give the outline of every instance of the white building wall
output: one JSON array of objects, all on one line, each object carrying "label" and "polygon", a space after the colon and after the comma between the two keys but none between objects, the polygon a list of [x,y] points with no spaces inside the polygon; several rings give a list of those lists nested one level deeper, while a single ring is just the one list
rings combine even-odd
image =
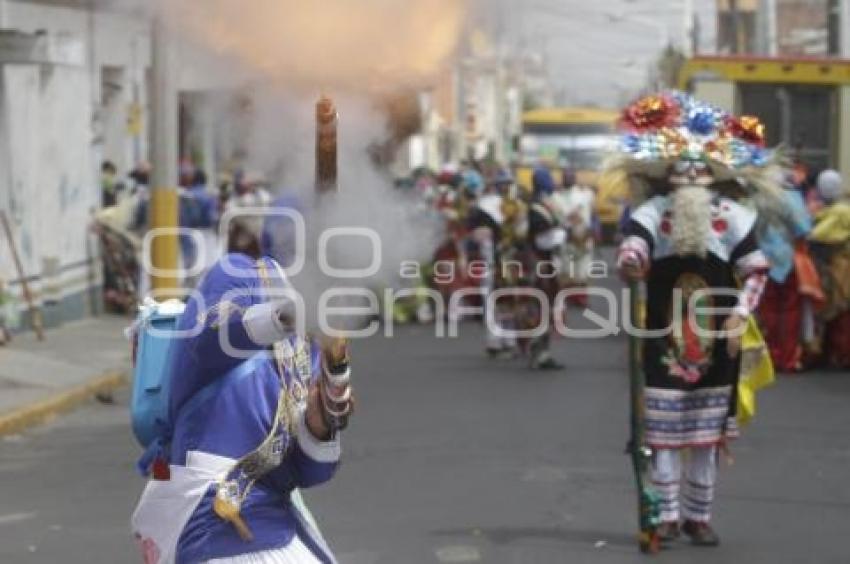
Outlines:
[{"label": "white building wall", "polygon": [[[2,27],[24,33],[44,32],[49,36],[75,40],[82,54],[77,64],[5,64],[0,60],[0,208],[8,210],[26,274],[39,301],[74,302],[75,311],[81,311],[81,297],[90,296],[92,283],[100,285],[97,258],[91,256],[88,231],[92,211],[100,206],[99,168],[102,160],[112,160],[124,176],[141,160],[150,161],[148,81],[151,58],[150,24],[145,18],[135,15],[58,6],[21,0],[0,0]],[[181,75],[177,79],[181,92],[230,88],[249,79],[222,72],[218,62],[186,45],[179,45]],[[19,279],[3,237],[0,246],[0,277],[8,282]],[[141,115],[140,127],[130,127],[132,115]],[[9,290],[21,297],[21,284],[12,284]],[[205,164],[214,168],[212,159]]]},{"label": "white building wall", "polygon": [[[95,144],[92,162],[97,166],[103,158],[115,162],[121,172],[129,171],[139,160],[148,160],[147,137],[149,112],[145,70],[150,64],[150,47],[149,24],[145,19],[118,13],[91,12],[87,10],[16,1],[8,1],[6,26],[27,33],[43,30],[50,34],[70,34],[85,43],[88,61],[86,72],[90,85],[91,104],[96,113],[93,117]],[[102,71],[104,67],[117,70],[121,78],[118,89],[110,93],[114,102],[106,114],[100,106],[104,99],[102,87]],[[137,135],[130,135],[127,128],[131,107],[134,103],[139,105],[143,116],[142,126]]]},{"label": "white building wall", "polygon": [[[37,190],[38,155],[39,149],[37,128],[31,125],[40,121],[40,104],[38,99],[39,77],[38,67],[29,65],[17,65],[2,67],[3,91],[2,154],[0,158],[2,177],[0,189],[4,209],[12,226],[21,263],[26,274],[31,275],[40,272],[41,241],[37,229],[42,218],[39,212],[40,199]],[[5,279],[10,280],[18,277],[14,269],[10,251],[5,240],[0,255],[0,271]]]},{"label": "white building wall", "polygon": [[[104,157],[114,161],[123,175],[139,160],[147,158],[147,88],[144,82],[150,59],[150,44],[145,21],[118,14],[90,13],[86,10],[7,0],[3,27],[30,34],[42,30],[52,37],[63,37],[78,41],[86,55],[81,65],[33,64],[0,64],[0,207],[8,212],[26,275],[39,302],[44,306],[47,323],[82,315],[90,306],[91,284],[100,284],[97,260],[92,261],[88,230],[92,211],[100,206],[99,166]],[[9,282],[19,279],[4,237],[0,252],[0,277]],[[103,109],[102,70],[105,66],[116,81],[109,106]],[[143,126],[134,137],[127,127],[132,104],[141,105]],[[21,285],[10,284],[9,290],[20,299]]]}]

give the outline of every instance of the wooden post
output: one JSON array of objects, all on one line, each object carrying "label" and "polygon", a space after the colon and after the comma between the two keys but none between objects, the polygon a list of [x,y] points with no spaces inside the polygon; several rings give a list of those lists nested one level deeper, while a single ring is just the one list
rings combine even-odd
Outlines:
[{"label": "wooden post", "polygon": [[326,96],[322,96],[317,103],[316,108],[316,154],[315,189],[318,194],[337,191],[337,127],[338,115],[332,100]]}]

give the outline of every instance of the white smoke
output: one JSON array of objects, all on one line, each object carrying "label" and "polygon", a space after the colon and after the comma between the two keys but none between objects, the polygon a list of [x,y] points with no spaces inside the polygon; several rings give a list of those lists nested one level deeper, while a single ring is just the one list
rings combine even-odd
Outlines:
[{"label": "white smoke", "polygon": [[[207,96],[219,135],[224,131],[229,145],[243,152],[233,162],[242,169],[263,172],[271,179],[273,191],[298,194],[308,223],[307,269],[293,280],[305,299],[308,313],[314,310],[320,292],[333,286],[358,286],[378,290],[403,284],[399,276],[400,262],[426,260],[436,246],[438,226],[421,222],[411,198],[402,197],[393,187],[390,175],[374,166],[367,149],[388,138],[387,116],[376,108],[376,97],[403,90],[410,91],[434,85],[451,67],[467,18],[467,0],[326,0],[316,3],[297,0],[117,0],[117,4],[157,16],[176,39],[182,84],[208,84]],[[366,280],[331,280],[317,273],[315,244],[321,230],[329,226],[366,227],[377,233],[382,246],[380,272]],[[314,193],[315,149],[315,103],[321,93],[331,97],[339,110],[338,141],[339,193],[317,203]],[[338,268],[367,266],[375,250],[360,237],[334,243],[330,260]]]},{"label": "white smoke", "polygon": [[202,48],[241,71],[247,67],[265,79],[287,84],[289,88],[365,91],[385,90],[400,86],[424,86],[451,61],[466,19],[467,0],[323,0],[319,2],[298,0],[155,0],[153,4],[165,23],[183,39]]},{"label": "white smoke", "polygon": [[[416,199],[395,189],[390,175],[374,166],[367,152],[369,145],[386,139],[386,116],[377,110],[368,99],[351,94],[334,98],[340,116],[338,128],[338,192],[317,198],[314,192],[314,127],[315,99],[291,93],[283,93],[271,86],[253,91],[253,106],[247,144],[246,168],[274,172],[270,179],[277,192],[297,196],[307,221],[306,269],[292,280],[305,300],[308,312],[313,312],[322,292],[332,287],[349,286],[368,288],[380,295],[380,290],[387,287],[397,288],[404,283],[399,274],[402,261],[426,261],[437,245],[440,223],[424,216],[415,205]],[[375,248],[365,237],[334,238],[328,248],[328,263],[336,269],[366,268],[380,252],[379,271],[366,279],[335,279],[322,276],[318,271],[317,241],[322,231],[333,227],[366,228],[377,234],[380,248]]]}]

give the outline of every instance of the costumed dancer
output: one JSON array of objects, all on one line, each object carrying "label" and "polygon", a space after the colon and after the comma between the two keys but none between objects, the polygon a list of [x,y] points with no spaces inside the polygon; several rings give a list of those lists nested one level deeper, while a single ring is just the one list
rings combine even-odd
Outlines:
[{"label": "costumed dancer", "polygon": [[[468,286],[467,271],[466,231],[463,199],[460,193],[461,176],[454,166],[447,165],[438,176],[439,194],[435,202],[435,208],[445,220],[445,236],[440,245],[436,248],[432,258],[433,270],[430,283],[441,295],[444,303],[453,305],[451,298],[452,294]],[[456,309],[447,308],[446,317],[457,320],[460,314]]]},{"label": "costumed dancer", "polygon": [[[505,196],[514,180],[505,172],[500,172],[488,185],[487,189],[470,208],[467,218],[467,225],[470,240],[475,249],[474,254],[486,264],[483,275],[479,278],[482,300],[486,309],[488,302],[488,298],[501,283],[502,279],[501,264],[502,242],[510,228],[509,225],[517,216],[515,208],[508,205],[509,200]],[[513,331],[513,307],[507,300],[503,299],[495,304],[494,311],[485,314],[486,352],[491,358],[504,357],[510,358],[515,355],[517,343]]]},{"label": "costumed dancer", "polygon": [[[481,260],[486,260],[482,255],[472,239],[468,237],[469,233],[468,219],[484,192],[485,185],[484,180],[480,173],[474,168],[466,168],[460,173],[458,195],[456,202],[457,217],[463,231],[466,236],[462,242],[463,250],[456,265],[463,267],[464,271],[460,276],[455,271],[456,284],[464,288],[480,288],[485,284],[486,274],[479,269],[470,268],[471,263]],[[474,307],[483,307],[483,296],[479,293],[465,296],[462,305]],[[452,309],[450,304],[448,315],[453,319],[462,320],[462,314],[460,308]]]},{"label": "costumed dancer", "polygon": [[[533,286],[542,291],[552,310],[558,290],[559,257],[566,239],[566,231],[559,223],[551,197],[555,190],[555,183],[548,168],[540,166],[533,171],[532,180],[533,188],[532,199],[528,211],[528,242],[531,258],[527,274]],[[550,345],[552,330],[552,318],[545,320],[541,318],[541,312],[537,300],[529,300],[529,306],[535,310],[526,312],[528,325],[535,328],[540,323],[546,323],[547,331],[539,337],[533,339],[529,345],[531,368],[545,370],[560,369],[564,366],[551,356]]]},{"label": "costumed dancer", "polygon": [[472,168],[466,168],[460,175],[457,203],[456,204],[459,216],[465,219],[468,215],[470,211],[484,191],[485,186],[483,178],[479,172]]},{"label": "costumed dancer", "polygon": [[816,223],[810,235],[812,251],[819,269],[825,292],[826,302],[824,307],[818,314],[823,352],[831,365],[842,368],[850,368],[850,201],[841,176],[836,170],[825,170],[817,177],[817,189],[824,206],[816,215]]},{"label": "costumed dancer", "polygon": [[[596,194],[592,188],[577,183],[577,178],[574,170],[566,169],[562,173],[562,187],[555,191],[552,199],[560,222],[567,230],[567,239],[562,249],[560,284],[561,288],[586,288],[594,255],[594,241],[593,218]],[[573,293],[568,296],[567,302],[582,307],[588,306],[588,297],[586,293]]]},{"label": "costumed dancer", "polygon": [[806,237],[812,228],[812,220],[801,192],[789,181],[784,188],[790,229],[785,225],[765,225],[758,237],[760,246],[771,263],[768,280],[758,312],[759,322],[769,349],[774,368],[784,372],[795,372],[803,369],[804,345],[814,341],[814,312],[823,305],[824,296],[816,270],[808,251]]},{"label": "costumed dancer", "polygon": [[[468,286],[467,275],[466,231],[464,223],[460,220],[457,210],[453,207],[444,207],[440,212],[445,221],[446,233],[442,242],[435,250],[432,259],[431,285],[442,295],[443,303],[452,304],[451,297],[454,293]],[[449,309],[445,315],[451,319],[458,319],[459,315],[458,311]]]},{"label": "costumed dancer", "polygon": [[[147,563],[327,563],[335,561],[296,490],[319,485],[333,478],[340,456],[340,432],[346,425],[351,408],[350,370],[346,345],[338,341],[321,346],[314,340],[296,332],[296,302],[284,293],[290,288],[278,261],[276,249],[261,248],[274,238],[261,236],[262,221],[257,217],[241,216],[229,223],[228,253],[206,273],[178,322],[178,330],[187,332],[173,344],[171,350],[170,443],[152,465],[153,475],[133,516],[133,526]],[[234,355],[225,343],[244,354]]]},{"label": "costumed dancer", "polygon": [[[621,155],[608,166],[628,174],[634,205],[618,255],[618,268],[627,279],[647,281],[646,330],[662,330],[662,335],[642,338],[642,366],[646,381],[644,398],[645,440],[652,451],[651,478],[660,498],[662,523],[657,531],[663,543],[678,537],[682,529],[696,545],[715,546],[720,540],[710,524],[717,473],[718,447],[736,434],[736,392],[740,371],[741,338],[766,284],[769,263],[757,242],[756,221],[779,221],[784,213],[784,196],[778,180],[782,173],[772,153],[763,148],[763,127],[756,118],[734,116],[675,91],[641,98],[625,110],[620,124],[627,132],[621,140]],[[738,197],[748,198],[751,208],[737,202]]]},{"label": "costumed dancer", "polygon": [[[527,250],[528,216],[528,203],[519,196],[519,192],[512,176],[506,171],[501,171],[494,181],[502,197],[501,209],[504,219],[500,232],[500,239],[497,249],[498,259],[496,273],[497,288],[507,290],[507,294],[500,299],[497,313],[500,317],[500,326],[509,329],[516,330],[520,328],[520,320],[524,297],[521,291],[509,291],[520,289],[523,285],[527,285],[526,267],[523,263]],[[515,347],[514,353],[521,355],[529,351],[523,349],[521,339],[505,336]],[[500,179],[504,180],[504,184],[498,185]]]}]

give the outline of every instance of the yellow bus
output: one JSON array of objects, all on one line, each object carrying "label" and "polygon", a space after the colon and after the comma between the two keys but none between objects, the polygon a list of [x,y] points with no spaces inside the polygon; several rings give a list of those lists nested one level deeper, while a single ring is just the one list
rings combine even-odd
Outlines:
[{"label": "yellow bus", "polygon": [[516,176],[518,184],[525,190],[530,190],[532,171],[535,166],[544,165],[552,169],[556,182],[561,182],[561,170],[568,167],[576,172],[579,183],[595,187],[597,191],[597,213],[604,227],[616,225],[620,215],[625,194],[624,185],[615,179],[600,178],[600,171],[605,158],[616,143],[617,138],[616,123],[619,117],[619,112],[595,108],[564,107],[535,109],[524,113],[522,117],[522,133],[517,147]]}]

